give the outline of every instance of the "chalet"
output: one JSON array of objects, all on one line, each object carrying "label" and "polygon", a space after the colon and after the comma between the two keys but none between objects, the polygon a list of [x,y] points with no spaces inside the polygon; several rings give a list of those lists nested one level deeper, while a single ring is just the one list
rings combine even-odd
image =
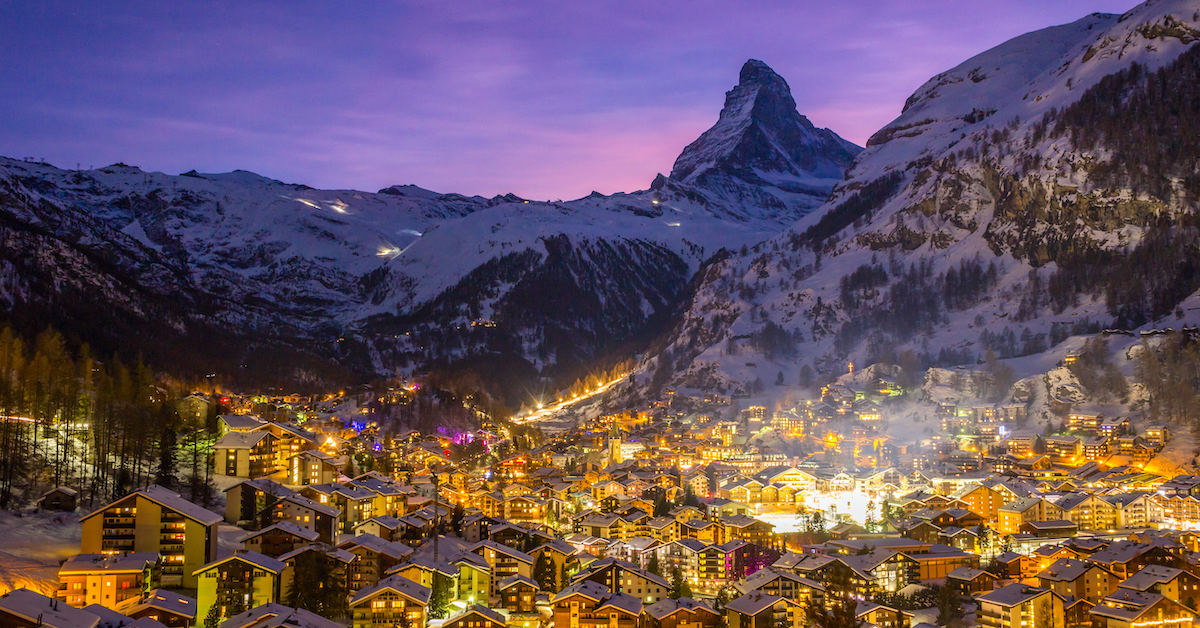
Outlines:
[{"label": "chalet", "polygon": [[1159,594],[1120,588],[1090,610],[1095,628],[1130,628],[1146,626],[1191,625],[1196,621],[1196,613],[1179,603]]},{"label": "chalet", "polygon": [[339,532],[353,533],[355,525],[371,518],[374,513],[374,504],[375,494],[369,490],[361,487],[345,484],[332,483],[332,484],[307,485],[300,490],[301,495],[336,508],[342,512],[340,520],[341,526]]},{"label": "chalet", "polygon": [[1064,558],[1056,561],[1037,575],[1040,585],[1053,591],[1061,596],[1085,599],[1094,605],[1114,591],[1117,587],[1118,579],[1104,567],[1079,560]]},{"label": "chalet", "polygon": [[494,610],[476,604],[472,604],[446,618],[441,624],[442,628],[506,628],[508,622],[504,616]]},{"label": "chalet", "polygon": [[729,628],[799,628],[805,625],[803,608],[795,602],[781,597],[755,592],[746,594],[729,602],[724,608]]},{"label": "chalet", "polygon": [[130,599],[119,605],[116,611],[134,620],[146,618],[154,620],[170,628],[184,628],[191,625],[196,617],[197,604],[195,599],[176,593],[162,589],[154,589],[139,597]]},{"label": "chalet", "polygon": [[514,574],[499,582],[497,592],[501,602],[501,606],[511,614],[524,614],[536,612],[536,599],[540,589],[537,583],[530,578],[518,574]]},{"label": "chalet", "polygon": [[725,538],[756,544],[764,547],[768,547],[774,544],[772,539],[773,535],[774,525],[745,515],[736,515],[731,517],[724,518],[719,522],[725,527]]},{"label": "chalet", "polygon": [[42,495],[37,502],[37,509],[46,511],[72,512],[76,510],[78,493],[73,489],[65,487],[57,487]]},{"label": "chalet", "polygon": [[1151,564],[1144,567],[1118,584],[1118,588],[1162,595],[1171,600],[1185,605],[1194,609],[1196,600],[1200,598],[1200,578],[1190,572],[1175,568]]},{"label": "chalet", "polygon": [[528,554],[488,540],[483,540],[471,547],[470,551],[486,560],[491,570],[491,578],[490,589],[498,592],[500,582],[512,575],[520,575],[531,578],[534,561],[533,557]]},{"label": "chalet", "polygon": [[955,589],[960,595],[971,596],[982,592],[991,591],[994,587],[996,577],[987,571],[965,567],[960,567],[946,574],[946,585]]},{"label": "chalet", "polygon": [[587,628],[595,626],[606,626],[610,628],[640,628],[643,605],[642,600],[632,595],[612,592],[602,585],[592,581],[580,581],[555,594],[550,600],[553,608],[554,626],[558,628]]},{"label": "chalet", "polygon": [[666,599],[648,606],[644,610],[645,616],[648,620],[648,628],[722,628],[721,615],[706,603],[685,597],[675,599]]},{"label": "chalet", "polygon": [[298,547],[317,542],[320,534],[309,529],[303,528],[290,521],[281,521],[258,531],[252,532],[240,538],[245,549],[275,558],[292,551]]},{"label": "chalet", "polygon": [[316,532],[319,536],[319,541],[325,543],[331,543],[336,539],[341,518],[342,510],[327,504],[323,504],[303,496],[295,494],[291,494],[283,497],[276,502],[273,507],[275,521],[289,521],[300,527]]},{"label": "chalet", "polygon": [[977,596],[979,624],[992,628],[1021,628],[1025,626],[1046,626],[1064,616],[1064,606],[1062,597],[1049,589],[1015,583]]},{"label": "chalet", "polygon": [[380,581],[375,586],[358,591],[349,602],[352,628],[393,628],[398,625],[425,626],[431,593],[429,588],[401,576],[392,576]]},{"label": "chalet", "polygon": [[377,516],[362,522],[354,526],[354,535],[360,535],[369,534],[390,542],[399,540],[400,532],[404,527],[400,520],[391,516]]},{"label": "chalet", "polygon": [[638,599],[653,603],[666,598],[672,586],[663,578],[640,568],[633,564],[613,558],[606,558],[596,561],[585,567],[572,578],[572,584],[585,580],[595,582],[604,586],[614,593],[625,593],[634,596]]},{"label": "chalet", "polygon": [[215,470],[227,476],[253,479],[271,475],[278,469],[275,451],[275,437],[268,432],[232,432],[225,434],[212,445],[215,452]]},{"label": "chalet", "polygon": [[811,600],[818,602],[823,598],[825,587],[818,582],[775,567],[766,567],[756,572],[735,586],[742,595],[756,592],[784,598],[806,604]]},{"label": "chalet", "polygon": [[161,583],[166,586],[195,587],[194,570],[217,557],[217,525],[223,517],[184,499],[169,489],[156,485],[121,498],[81,518],[82,529],[81,554],[91,554],[137,552],[153,552],[162,555]]},{"label": "chalet", "polygon": [[288,567],[282,561],[254,552],[240,550],[234,555],[215,561],[196,570],[193,574],[198,584],[197,595],[197,616],[202,618],[207,616],[210,607],[216,606],[222,616],[234,615],[228,611],[237,608],[251,608],[264,604],[280,602],[283,572]]},{"label": "chalet", "polygon": [[221,628],[345,628],[341,625],[304,609],[295,609],[278,604],[266,604],[243,612],[221,622]]},{"label": "chalet", "polygon": [[156,570],[161,558],[157,552],[123,554],[81,554],[67,559],[59,569],[59,599],[79,609],[94,603],[114,610],[126,600],[138,598],[154,587]]},{"label": "chalet", "polygon": [[324,453],[316,449],[312,449],[299,452],[288,459],[285,467],[288,471],[288,483],[295,486],[303,486],[313,484],[326,484],[335,482],[338,478],[341,465],[339,459]]},{"label": "chalet", "polygon": [[406,545],[395,542],[389,542],[379,537],[369,534],[360,534],[339,543],[337,547],[356,555],[357,559],[350,565],[349,587],[351,591],[359,591],[373,587],[383,579],[393,567],[403,562],[413,554],[412,549]]}]

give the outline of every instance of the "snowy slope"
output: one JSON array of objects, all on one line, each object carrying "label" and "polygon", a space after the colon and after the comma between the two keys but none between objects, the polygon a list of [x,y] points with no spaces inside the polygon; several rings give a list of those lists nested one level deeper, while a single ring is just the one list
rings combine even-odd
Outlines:
[{"label": "snowy slope", "polygon": [[[642,366],[647,372],[669,364],[675,384],[685,387],[719,386],[733,392],[764,388],[763,395],[783,395],[805,366],[828,378],[844,371],[847,362],[870,363],[910,349],[927,365],[981,359],[989,347],[1011,356],[1042,349],[1070,333],[1118,324],[1147,327],[1195,323],[1198,314],[1179,305],[1181,321],[1146,320],[1113,311],[1102,282],[1091,281],[1080,269],[1120,269],[1150,231],[1150,222],[1187,213],[1190,202],[1182,192],[1156,196],[1103,175],[1107,149],[1072,145],[1070,129],[1054,128],[1059,114],[1107,76],[1139,64],[1151,71],[1171,64],[1200,40],[1200,0],[1165,0],[1143,3],[1122,16],[1093,14],[1073,23],[1020,36],[934,77],[913,94],[898,118],[876,133],[824,205],[778,236],[712,269],[683,323],[673,331],[666,357],[652,356]],[[946,274],[975,264],[984,278],[963,289]],[[1088,266],[1090,259],[1108,260],[1101,266]],[[770,385],[782,376],[784,388]]]},{"label": "snowy slope", "polygon": [[554,203],[530,201],[509,195],[489,199],[431,192],[415,186],[396,186],[373,193],[351,190],[317,190],[244,172],[170,176],[120,164],[88,171],[65,171],[46,165],[0,158],[0,298],[21,325],[70,329],[105,353],[143,354],[159,363],[182,351],[198,362],[184,368],[212,370],[230,367],[309,370],[298,358],[251,359],[286,347],[363,372],[388,373],[500,353],[520,371],[553,377],[555,366],[579,370],[596,357],[623,350],[661,330],[650,328],[678,303],[692,273],[720,248],[734,249],[769,238],[818,205],[858,149],[827,130],[817,130],[796,111],[785,81],[760,62],[749,62],[730,97],[749,117],[736,121],[727,115],[680,159],[708,158],[706,170],[682,181],[659,175],[647,190]]}]

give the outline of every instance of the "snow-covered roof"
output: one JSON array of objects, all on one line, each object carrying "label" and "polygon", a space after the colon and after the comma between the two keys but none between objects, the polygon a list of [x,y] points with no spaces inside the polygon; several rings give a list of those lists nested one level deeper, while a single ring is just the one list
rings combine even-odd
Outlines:
[{"label": "snow-covered roof", "polygon": [[0,611],[8,613],[34,624],[40,624],[48,628],[96,628],[101,620],[97,615],[77,608],[25,588],[11,591],[0,597]]},{"label": "snow-covered roof", "polygon": [[344,628],[340,624],[303,609],[294,609],[280,604],[270,603],[253,608],[226,620],[220,624],[220,628],[282,628]]},{"label": "snow-covered roof", "polygon": [[257,531],[249,532],[238,540],[243,543],[253,538],[272,532],[277,531],[284,532],[311,542],[315,541],[319,538],[319,534],[315,531],[303,528],[290,521],[281,521]]},{"label": "snow-covered roof", "polygon": [[259,553],[248,550],[239,550],[234,554],[207,564],[197,569],[192,573],[199,574],[213,568],[221,564],[234,560],[240,560],[273,573],[277,574],[281,574],[286,567],[286,564],[279,560]]},{"label": "snow-covered roof", "polygon": [[401,595],[421,605],[428,604],[431,593],[431,589],[399,575],[382,579],[375,587],[361,590],[355,594],[350,603],[351,607],[360,605],[371,598],[385,591],[391,591]]},{"label": "snow-covered roof", "polygon": [[135,573],[143,571],[147,566],[157,564],[160,554],[153,552],[141,552],[120,555],[104,554],[80,554],[67,559],[59,569],[59,577],[70,574],[102,572],[113,573]]},{"label": "snow-covered roof", "polygon": [[208,510],[183,498],[179,494],[159,485],[153,485],[147,488],[125,496],[82,517],[81,521],[100,514],[110,507],[136,495],[154,502],[185,517],[207,526],[214,525],[223,520],[223,516]]},{"label": "snow-covered roof", "polygon": [[152,608],[190,619],[195,617],[197,610],[197,604],[196,600],[187,596],[163,589],[153,589],[141,597],[127,600],[118,605],[118,610],[128,615],[136,614],[145,609]]},{"label": "snow-covered roof", "polygon": [[266,423],[254,415],[221,415],[218,420],[224,423],[230,430],[239,431],[249,431],[263,426]]},{"label": "snow-covered roof", "polygon": [[232,431],[227,433],[215,442],[213,446],[216,449],[250,449],[256,446],[265,439],[274,437],[268,432],[257,431],[253,432],[244,432]]}]

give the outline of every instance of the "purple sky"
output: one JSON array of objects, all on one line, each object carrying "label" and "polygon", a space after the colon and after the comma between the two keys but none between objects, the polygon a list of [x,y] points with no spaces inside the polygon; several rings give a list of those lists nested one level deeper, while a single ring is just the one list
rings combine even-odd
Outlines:
[{"label": "purple sky", "polygon": [[656,172],[667,173],[682,148],[715,122],[725,95],[746,58],[763,59],[790,83],[801,114],[859,144],[898,114],[904,101],[925,79],[1015,35],[1079,18],[1092,11],[1123,12],[1134,0],[904,0],[743,2],[695,0],[580,2],[421,1],[352,3],[361,10],[330,2],[0,2],[0,155],[43,158],[60,167],[100,166],[119,161],[162,172],[249,170],[289,182],[370,190],[409,182],[437,191],[490,195],[509,192],[541,200],[647,188]]}]

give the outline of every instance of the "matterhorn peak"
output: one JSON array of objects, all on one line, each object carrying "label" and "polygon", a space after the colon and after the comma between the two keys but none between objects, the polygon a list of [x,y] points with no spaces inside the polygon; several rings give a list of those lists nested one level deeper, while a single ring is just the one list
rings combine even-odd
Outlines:
[{"label": "matterhorn peak", "polygon": [[840,180],[844,171],[861,149],[827,129],[819,129],[798,112],[788,83],[764,62],[750,58],[741,68],[738,85],[726,93],[725,104],[715,125],[684,149],[676,161],[671,173],[671,179],[704,185],[704,178],[719,175],[733,176],[758,185],[763,179],[773,182],[777,175],[792,181],[808,181],[814,179]]}]

